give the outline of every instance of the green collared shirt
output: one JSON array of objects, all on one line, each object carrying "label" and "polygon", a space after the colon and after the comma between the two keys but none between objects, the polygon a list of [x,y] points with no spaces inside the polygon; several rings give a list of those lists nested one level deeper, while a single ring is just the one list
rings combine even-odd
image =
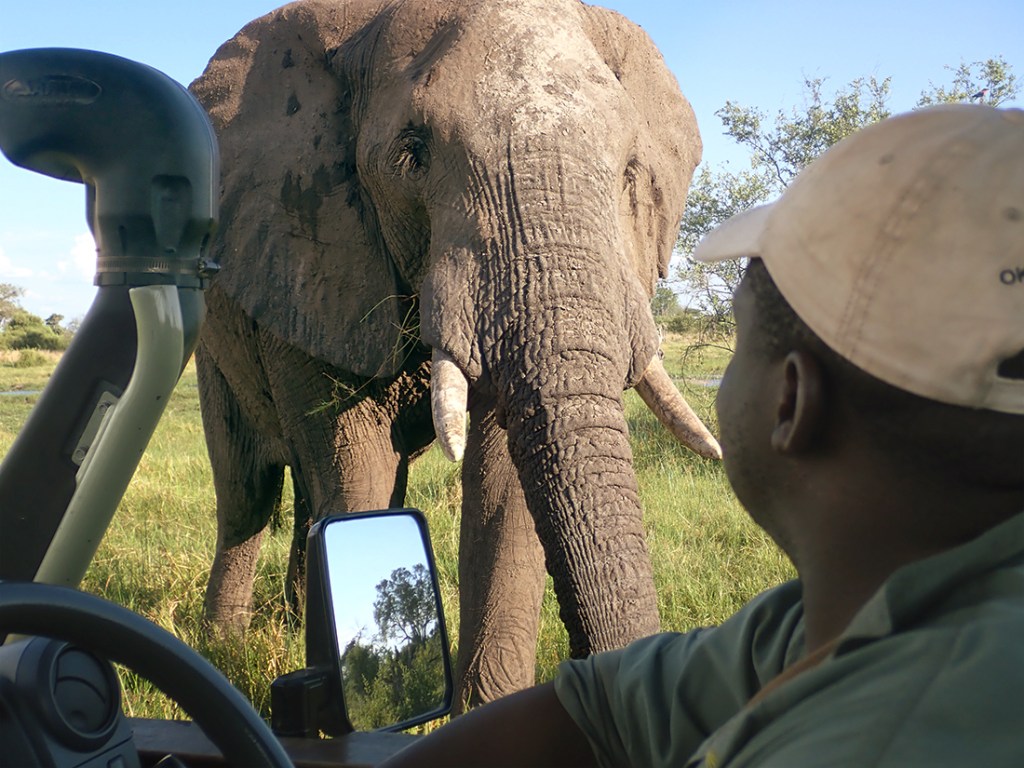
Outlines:
[{"label": "green collared shirt", "polygon": [[620,650],[562,664],[554,685],[560,701],[586,735],[602,766],[748,767],[860,766],[1024,766],[1024,517],[1022,513],[967,544],[906,566],[894,573],[854,618],[831,655],[748,706],[751,697],[804,654],[801,586],[793,581],[760,595],[720,627],[651,636]]}]

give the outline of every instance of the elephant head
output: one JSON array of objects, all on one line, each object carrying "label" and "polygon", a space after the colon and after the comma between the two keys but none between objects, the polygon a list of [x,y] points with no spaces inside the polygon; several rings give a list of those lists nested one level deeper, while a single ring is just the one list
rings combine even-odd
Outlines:
[{"label": "elephant head", "polygon": [[221,48],[193,89],[207,107],[220,137],[225,178],[221,220],[232,223],[220,240],[217,286],[278,337],[328,362],[369,378],[395,375],[409,349],[424,344],[434,349],[435,422],[447,453],[459,456],[468,398],[507,431],[507,448],[545,550],[575,654],[608,647],[657,628],[657,613],[623,408],[623,391],[632,386],[700,454],[718,456],[718,445],[669,383],[657,356],[659,341],[648,304],[656,279],[666,273],[690,179],[702,148],[692,111],[646,34],[619,15],[572,0],[309,0],[289,5],[249,25]]}]

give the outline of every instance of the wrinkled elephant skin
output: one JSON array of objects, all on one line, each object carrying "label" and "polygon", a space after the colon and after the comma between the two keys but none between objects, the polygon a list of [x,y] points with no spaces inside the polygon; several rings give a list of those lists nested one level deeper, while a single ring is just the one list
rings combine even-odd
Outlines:
[{"label": "wrinkled elephant skin", "polygon": [[717,456],[718,446],[674,390],[659,363],[649,297],[668,264],[700,142],[692,111],[646,34],[619,15],[572,0],[323,0],[295,3],[251,23],[218,51],[192,89],[210,113],[221,142],[223,172],[222,225],[212,253],[223,267],[209,291],[209,319],[197,354],[203,415],[217,495],[218,543],[207,596],[207,614],[220,629],[246,626],[261,532],[279,502],[284,466],[291,466],[296,492],[296,542],[310,519],[329,513],[402,505],[409,461],[433,441],[430,387],[431,355],[441,378],[433,403],[445,450],[456,458],[464,450],[457,695],[461,703],[486,700],[532,683],[544,566],[551,573],[574,656],[614,647],[659,629],[659,618],[622,403],[623,390],[641,384],[645,399],[676,398],[656,412],[703,455]]}]

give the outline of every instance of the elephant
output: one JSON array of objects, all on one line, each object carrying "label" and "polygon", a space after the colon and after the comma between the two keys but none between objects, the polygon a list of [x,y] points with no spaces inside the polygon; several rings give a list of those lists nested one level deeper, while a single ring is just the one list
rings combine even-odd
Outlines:
[{"label": "elephant", "polygon": [[402,506],[410,461],[437,439],[446,455],[463,463],[456,702],[468,707],[532,684],[545,569],[551,575],[574,657],[618,646],[658,630],[660,623],[622,397],[632,386],[682,442],[706,457],[721,457],[718,444],[672,384],[658,355],[659,338],[649,304],[658,277],[665,276],[701,143],[693,111],[644,31],[614,12],[567,0],[299,0],[252,22],[222,45],[191,89],[211,117],[222,151],[221,229],[208,251],[220,268],[207,290],[207,319],[196,354],[203,424],[213,471],[218,521],[217,546],[206,595],[206,612],[215,628],[244,629],[251,609],[253,577],[262,531],[279,504],[285,468],[291,468],[296,500],[296,540],[290,572],[298,579],[304,527],[326,514]]}]

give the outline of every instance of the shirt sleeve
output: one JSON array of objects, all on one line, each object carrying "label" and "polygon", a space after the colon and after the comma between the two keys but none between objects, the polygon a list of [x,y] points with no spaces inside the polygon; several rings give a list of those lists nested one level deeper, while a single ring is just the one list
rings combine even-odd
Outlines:
[{"label": "shirt sleeve", "polygon": [[792,581],[759,596],[721,626],[681,633],[665,633],[638,640],[625,648],[563,663],[554,682],[559,700],[588,739],[601,766],[681,766],[714,730],[736,713],[762,685],[780,672],[799,653],[802,642],[802,611],[799,585]]}]

